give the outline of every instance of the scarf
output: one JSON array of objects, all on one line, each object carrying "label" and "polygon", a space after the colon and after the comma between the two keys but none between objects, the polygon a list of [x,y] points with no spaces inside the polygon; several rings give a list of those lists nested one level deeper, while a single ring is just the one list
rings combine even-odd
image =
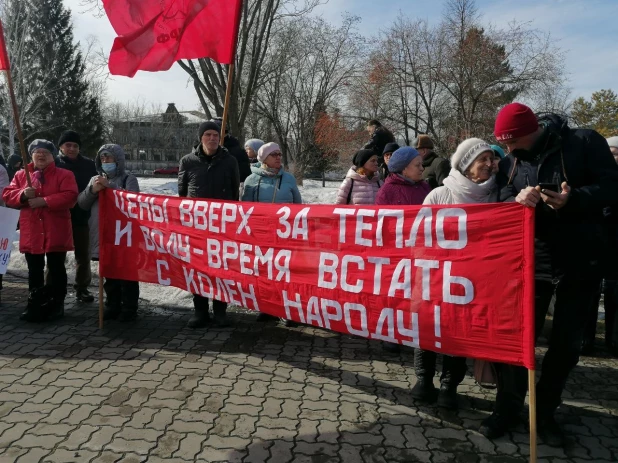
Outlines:
[{"label": "scarf", "polygon": [[444,181],[444,185],[451,193],[454,200],[454,204],[483,203],[488,203],[496,200],[496,184],[494,176],[482,183],[478,184],[473,182],[456,169],[451,169],[449,176]]},{"label": "scarf", "polygon": [[414,185],[418,182],[413,181],[398,173],[394,174],[401,179],[402,179],[407,183],[412,184],[410,185]]},{"label": "scarf", "polygon": [[265,176],[273,178],[277,176],[279,173],[281,169],[277,169],[268,167],[266,164],[262,163],[261,168],[264,172]]}]

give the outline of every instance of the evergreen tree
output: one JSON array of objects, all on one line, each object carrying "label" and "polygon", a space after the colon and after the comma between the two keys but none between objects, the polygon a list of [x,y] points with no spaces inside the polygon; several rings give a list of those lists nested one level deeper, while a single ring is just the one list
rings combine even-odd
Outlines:
[{"label": "evergreen tree", "polygon": [[7,16],[6,21],[12,21],[7,27],[17,39],[8,41],[9,49],[12,59],[14,75],[21,76],[22,85],[18,96],[21,112],[30,110],[27,115],[22,116],[22,122],[28,139],[45,138],[55,143],[64,130],[71,129],[80,133],[82,138],[82,153],[91,157],[102,143],[103,125],[100,103],[91,90],[86,73],[86,65],[79,44],[74,42],[71,18],[71,11],[65,8],[61,0],[12,0],[6,3],[18,4],[20,13]]},{"label": "evergreen tree", "polygon": [[572,107],[571,116],[577,125],[581,127],[594,129],[604,136],[607,137],[618,135],[618,96],[611,89],[594,92],[591,97],[590,102],[581,97],[574,101]]}]

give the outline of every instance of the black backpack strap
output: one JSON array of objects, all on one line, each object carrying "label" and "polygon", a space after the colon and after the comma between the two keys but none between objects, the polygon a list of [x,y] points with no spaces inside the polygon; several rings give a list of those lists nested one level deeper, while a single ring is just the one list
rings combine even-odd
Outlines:
[{"label": "black backpack strap", "polygon": [[354,183],[354,179],[352,177],[349,192],[347,197],[347,201],[346,204],[350,204],[352,195],[352,191]]}]

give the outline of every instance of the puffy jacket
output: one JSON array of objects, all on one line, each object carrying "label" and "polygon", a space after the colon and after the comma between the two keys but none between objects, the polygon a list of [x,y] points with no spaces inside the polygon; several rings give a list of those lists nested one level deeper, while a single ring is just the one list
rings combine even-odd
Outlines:
[{"label": "puffy jacket", "polygon": [[393,134],[389,130],[384,127],[377,127],[373,133],[369,142],[364,145],[364,149],[370,149],[374,151],[380,158],[387,143],[396,142]]},{"label": "puffy jacket", "polygon": [[598,276],[603,270],[603,262],[607,255],[608,235],[603,213],[604,208],[618,203],[618,167],[604,138],[595,131],[586,129],[570,129],[565,120],[555,115],[548,115],[539,121],[545,129],[525,159],[517,159],[511,154],[500,161],[497,177],[501,201],[514,201],[519,192],[529,186],[535,186],[541,183],[561,183],[566,181],[572,189],[567,203],[561,210],[554,210],[541,201],[535,209],[535,236],[536,278],[544,280],[551,280],[567,273],[588,278]]},{"label": "puffy jacket", "polygon": [[228,150],[229,154],[235,158],[238,164],[239,174],[239,179],[241,183],[245,181],[248,176],[251,175],[250,162],[248,155],[244,149],[241,146],[239,142],[234,136],[226,135],[224,142],[224,147]]},{"label": "puffy jacket", "polygon": [[216,199],[238,201],[240,184],[238,164],[235,158],[223,147],[219,147],[217,152],[211,156],[204,155],[201,143],[195,147],[193,152],[183,157],[180,161],[178,179],[178,195],[182,197]]},{"label": "puffy jacket", "polygon": [[[97,170],[94,161],[79,154],[75,160],[73,160],[61,153],[56,160],[57,167],[71,171],[75,177],[79,192],[84,191],[93,177],[97,175]],[[77,205],[71,209],[71,217],[73,225],[87,225],[90,217],[90,211],[85,211]]]},{"label": "puffy jacket", "polygon": [[242,201],[270,203],[289,203],[302,204],[301,196],[293,176],[281,168],[275,176],[269,176],[265,170],[260,166],[256,165],[251,165],[252,174],[244,181],[244,188],[242,197]]},{"label": "puffy jacket", "polygon": [[375,205],[421,205],[428,194],[431,190],[427,182],[423,181],[414,183],[408,181],[396,174],[390,174],[383,185],[378,192],[375,201]]},{"label": "puffy jacket", "polygon": [[370,180],[365,175],[361,175],[356,172],[357,167],[352,167],[348,172],[337,193],[336,204],[369,205],[375,204],[375,199],[381,184],[379,177],[376,173]]},{"label": "puffy jacket", "polygon": [[429,184],[432,189],[442,186],[444,179],[448,177],[451,169],[450,162],[446,159],[437,155],[435,152],[430,152],[423,160],[422,164],[424,168],[423,177]]},{"label": "puffy jacket", "polygon": [[20,209],[20,249],[21,253],[38,254],[70,251],[74,249],[70,213],[70,209],[75,205],[78,193],[77,186],[72,172],[57,168],[53,162],[43,171],[35,171],[34,166],[31,162],[27,167],[31,173],[32,185],[36,190],[36,196],[46,199],[47,207],[31,209],[27,202],[21,203],[22,192],[28,187],[25,170],[18,171],[9,186],[5,188],[2,196],[7,206]]},{"label": "puffy jacket", "polygon": [[93,260],[98,260],[99,254],[99,224],[98,201],[98,193],[93,193],[92,188],[94,182],[99,175],[104,175],[101,165],[100,153],[105,150],[110,152],[114,155],[117,165],[117,170],[116,175],[112,178],[107,177],[111,188],[136,192],[140,192],[137,178],[132,174],[125,171],[125,154],[121,147],[117,145],[103,145],[99,150],[95,159],[95,164],[98,174],[92,177],[86,188],[79,194],[78,201],[79,207],[86,211],[90,211],[89,227],[90,245],[91,255]]}]

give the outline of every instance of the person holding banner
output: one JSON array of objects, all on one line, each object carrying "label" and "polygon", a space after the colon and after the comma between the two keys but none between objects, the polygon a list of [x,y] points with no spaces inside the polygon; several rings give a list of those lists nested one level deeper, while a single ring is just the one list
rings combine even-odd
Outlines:
[{"label": "person holding banner", "polygon": [[[431,191],[425,199],[424,204],[434,205],[445,204],[467,204],[496,202],[498,198],[498,193],[493,172],[494,153],[489,143],[477,138],[470,138],[460,143],[451,159],[451,170],[448,177],[443,180],[444,185]],[[457,388],[464,378],[466,371],[466,359],[462,357],[455,357],[443,355],[443,368],[440,380],[441,385],[437,400],[438,407],[451,408],[457,408]],[[416,349],[414,356],[415,372],[418,379],[411,393],[412,397],[418,400],[429,402],[435,400],[436,392],[433,380],[435,374],[437,354],[428,350]]]},{"label": "person holding banner", "polygon": [[[421,205],[431,189],[428,183],[423,180],[423,172],[422,159],[416,149],[405,146],[393,150],[394,152],[387,151],[384,156],[384,162],[389,166],[384,168],[389,173],[382,188],[378,192],[375,202],[376,205]],[[383,342],[383,349],[388,352],[395,353],[401,352],[399,344],[388,342]],[[386,144],[385,150],[393,149],[396,144]]]},{"label": "person holding banner", "polygon": [[[128,191],[140,192],[137,177],[125,171],[125,151],[117,144],[106,144],[100,148],[95,159],[95,164],[98,174],[92,177],[86,188],[78,196],[78,206],[85,211],[89,211],[90,251],[93,261],[99,261],[99,193],[106,188],[120,189]],[[105,308],[103,316],[105,320],[134,321],[137,317],[139,294],[139,282],[133,281],[105,278],[104,288],[106,295]]]},{"label": "person holding banner", "polygon": [[380,179],[378,173],[378,157],[374,151],[369,149],[361,149],[353,156],[353,165],[348,172],[337,193],[336,204],[363,205],[373,205],[378,191],[381,186]]},{"label": "person holding banner", "polygon": [[[608,251],[603,228],[603,208],[618,202],[618,167],[604,138],[594,130],[569,128],[566,121],[558,115],[550,114],[538,119],[530,108],[520,103],[511,103],[500,110],[496,120],[494,132],[496,139],[506,146],[509,155],[501,161],[498,176],[501,201],[515,201],[522,205],[535,209],[535,254],[536,264],[535,287],[536,337],[541,333],[553,293],[555,297],[552,333],[542,366],[541,376],[537,384],[537,426],[540,437],[550,446],[563,446],[564,436],[554,417],[570,372],[578,364],[588,311],[597,290],[603,270],[603,258]],[[493,415],[483,421],[480,432],[490,438],[499,437],[517,423],[527,393],[528,373],[525,368],[499,364],[497,397]]]},{"label": "person holding banner", "polygon": [[[25,254],[28,267],[29,296],[27,308],[20,318],[29,322],[40,322],[64,317],[64,301],[67,290],[67,275],[65,266],[66,252],[73,250],[73,241],[70,214],[70,209],[75,205],[78,193],[76,181],[72,173],[56,167],[53,154],[56,150],[55,146],[47,140],[36,139],[29,146],[28,151],[33,161],[26,167],[31,174],[32,186],[28,186],[25,169],[17,172],[10,185],[4,190],[2,197],[8,206],[20,209],[20,251]],[[46,259],[50,274],[49,284],[45,286],[44,273]]]},{"label": "person holding banner", "polygon": [[[233,201],[238,201],[240,183],[238,161],[220,144],[220,125],[212,121],[208,121],[201,124],[198,130],[198,138],[200,142],[191,153],[183,157],[180,161],[178,180],[178,193],[180,197],[214,199]],[[194,329],[208,326],[211,322],[209,311],[209,300],[199,295],[193,294],[194,314],[189,321],[187,327]],[[223,301],[213,300],[213,312],[216,325],[222,327],[230,325],[226,316],[227,304]]]},{"label": "person holding banner", "polygon": [[289,173],[284,171],[282,165],[282,156],[279,145],[275,143],[267,143],[259,149],[257,158],[261,165],[256,165],[252,166],[252,174],[245,180],[242,201],[273,203],[284,203],[302,204],[302,199],[294,177]]},{"label": "person holding banner", "polygon": [[[245,181],[241,201],[288,204],[302,204],[302,199],[293,175],[284,171],[282,164],[282,154],[279,145],[271,142],[259,147],[257,158],[260,164],[251,165],[252,173]],[[278,318],[262,312],[257,316],[257,321],[266,321]],[[282,320],[286,326],[296,326],[296,323],[290,320]]]}]

